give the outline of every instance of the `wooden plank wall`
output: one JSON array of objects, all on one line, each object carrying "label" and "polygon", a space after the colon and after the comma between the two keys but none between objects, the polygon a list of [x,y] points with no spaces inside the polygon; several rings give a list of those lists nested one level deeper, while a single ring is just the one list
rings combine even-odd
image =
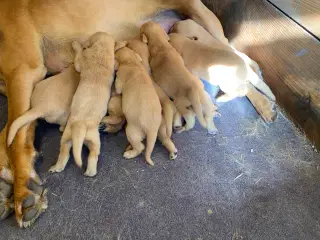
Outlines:
[{"label": "wooden plank wall", "polygon": [[259,63],[262,68],[265,80],[269,85],[275,94],[279,104],[285,111],[290,118],[302,129],[313,143],[320,149],[320,42],[303,29],[268,2],[263,0],[248,0],[244,12],[244,19],[240,26],[239,34],[232,41],[235,47],[245,52],[251,57]]},{"label": "wooden plank wall", "polygon": [[317,37],[320,38],[320,0],[268,0],[272,3],[293,19],[296,21]]}]

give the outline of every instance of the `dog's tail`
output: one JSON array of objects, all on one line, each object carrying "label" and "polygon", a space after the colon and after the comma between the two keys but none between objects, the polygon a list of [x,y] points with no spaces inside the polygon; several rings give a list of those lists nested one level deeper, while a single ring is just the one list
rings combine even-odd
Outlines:
[{"label": "dog's tail", "polygon": [[207,126],[203,113],[202,106],[198,93],[199,92],[195,89],[191,89],[189,92],[189,100],[190,100],[194,111],[201,125],[205,128],[207,128]]},{"label": "dog's tail", "polygon": [[172,129],[174,114],[174,109],[175,107],[173,103],[172,103],[170,99],[169,101],[164,104],[163,109],[163,116],[165,120],[166,126],[166,131],[169,138],[172,136]]},{"label": "dog's tail", "polygon": [[156,141],[158,133],[157,131],[150,131],[147,133],[146,140],[146,145],[145,156],[146,162],[152,166],[154,166],[154,163],[151,158],[151,155],[153,151]]},{"label": "dog's tail", "polygon": [[42,117],[42,113],[35,108],[32,108],[24,114],[18,118],[11,124],[8,135],[7,140],[7,146],[10,146],[12,143],[19,129],[25,125],[29,123],[34,121],[39,118]]},{"label": "dog's tail", "polygon": [[72,135],[73,149],[73,153],[75,161],[78,167],[82,167],[82,159],[81,155],[82,151],[82,147],[85,139],[87,130],[86,127],[85,123],[81,122],[77,123],[74,123],[71,127]]}]

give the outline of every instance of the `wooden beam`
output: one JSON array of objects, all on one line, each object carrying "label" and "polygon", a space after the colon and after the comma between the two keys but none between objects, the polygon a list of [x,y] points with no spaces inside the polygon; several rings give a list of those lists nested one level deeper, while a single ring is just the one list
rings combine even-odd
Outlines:
[{"label": "wooden beam", "polygon": [[293,21],[279,11],[272,5],[268,2],[263,0],[248,0],[246,6],[241,24],[239,21],[240,28],[237,36],[232,43],[238,49],[245,52],[260,64],[265,80],[269,85],[275,94],[280,105],[291,119],[302,129],[314,144],[320,149],[320,46],[320,42],[305,31]]},{"label": "wooden beam", "polygon": [[268,0],[286,14],[319,39],[320,39],[320,0]]}]

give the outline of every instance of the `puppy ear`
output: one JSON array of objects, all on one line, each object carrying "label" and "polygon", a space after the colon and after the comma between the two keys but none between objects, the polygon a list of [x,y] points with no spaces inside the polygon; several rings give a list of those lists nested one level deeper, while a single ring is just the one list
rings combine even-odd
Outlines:
[{"label": "puppy ear", "polygon": [[81,72],[80,61],[80,60],[82,53],[83,50],[81,44],[79,42],[75,41],[73,42],[72,43],[72,48],[73,48],[75,52],[74,63],[74,67],[76,71],[80,73]]},{"label": "puppy ear", "polygon": [[170,38],[166,32],[165,34],[166,40],[169,41],[170,39]]},{"label": "puppy ear", "polygon": [[122,48],[127,46],[127,41],[119,41],[115,43],[115,51],[117,51]]},{"label": "puppy ear", "polygon": [[144,43],[148,44],[148,40],[147,36],[143,33],[141,35],[141,41]]},{"label": "puppy ear", "polygon": [[119,63],[117,59],[115,57],[115,67],[114,67],[116,71],[117,71],[119,67]]},{"label": "puppy ear", "polygon": [[136,56],[139,61],[142,62],[143,61],[141,57],[138,53],[135,53]]}]

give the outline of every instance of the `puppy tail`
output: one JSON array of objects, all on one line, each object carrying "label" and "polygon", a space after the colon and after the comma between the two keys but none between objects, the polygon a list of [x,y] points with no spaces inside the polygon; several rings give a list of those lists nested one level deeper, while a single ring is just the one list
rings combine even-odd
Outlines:
[{"label": "puppy tail", "polygon": [[84,123],[80,122],[81,123],[77,123],[73,124],[71,128],[72,132],[73,151],[74,158],[77,165],[77,166],[81,168],[82,166],[82,159],[81,155],[82,151],[82,147],[86,136],[86,126]]},{"label": "puppy tail", "polygon": [[173,104],[170,99],[170,103],[169,101],[164,104],[163,109],[163,115],[165,120],[166,126],[166,131],[169,138],[172,136],[172,129],[174,114],[174,108],[175,108],[174,104]]},{"label": "puppy tail", "polygon": [[146,146],[145,157],[146,161],[149,165],[154,166],[154,162],[152,161],[151,156],[152,153],[156,142],[157,136],[157,131],[150,131],[147,133],[146,140]]},{"label": "puppy tail", "polygon": [[202,106],[198,93],[199,92],[194,89],[191,89],[189,92],[189,99],[191,102],[193,109],[194,110],[197,117],[201,125],[205,128],[207,128],[207,126],[203,113]]},{"label": "puppy tail", "polygon": [[33,108],[15,120],[11,125],[8,133],[7,142],[7,146],[10,146],[12,143],[19,129],[25,125],[29,123],[34,121],[42,116],[41,112],[37,111],[37,109]]}]

